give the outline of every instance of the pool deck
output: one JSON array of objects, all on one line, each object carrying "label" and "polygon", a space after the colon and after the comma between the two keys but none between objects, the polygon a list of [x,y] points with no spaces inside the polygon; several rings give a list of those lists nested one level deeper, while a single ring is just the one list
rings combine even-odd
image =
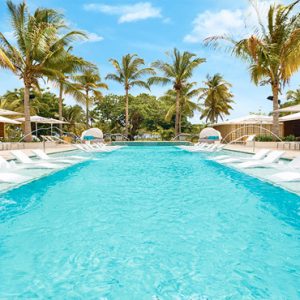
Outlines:
[{"label": "pool deck", "polygon": [[[242,145],[233,144],[225,146],[224,150],[253,154],[260,150],[262,148],[268,148],[274,150],[281,150],[285,151],[283,158],[290,160],[300,155],[300,151],[298,150],[279,149],[275,146],[271,147],[270,146],[266,147],[267,146],[256,145],[255,148],[251,145]],[[46,143],[45,147],[46,153],[51,154],[71,151],[78,150],[71,144],[64,144]],[[35,156],[31,150],[32,149],[43,149],[43,143],[33,143],[25,145],[25,148],[18,148],[25,152],[29,156]],[[7,159],[14,159],[14,157],[10,154],[10,150],[1,150],[0,154]],[[155,146],[154,142],[152,145]],[[167,143],[164,145],[168,145]],[[145,143],[142,144],[145,145]],[[146,144],[149,145],[149,143]]]}]

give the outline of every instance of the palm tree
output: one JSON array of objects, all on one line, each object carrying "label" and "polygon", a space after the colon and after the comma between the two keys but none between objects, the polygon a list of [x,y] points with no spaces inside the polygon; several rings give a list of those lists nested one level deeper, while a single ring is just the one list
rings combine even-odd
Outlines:
[{"label": "palm tree", "polygon": [[72,31],[62,34],[61,30],[67,28],[61,15],[54,10],[38,8],[32,15],[28,10],[24,2],[16,6],[12,1],[7,1],[7,5],[9,11],[14,34],[16,38],[17,47],[10,43],[4,35],[0,32],[0,51],[8,58],[11,65],[5,64],[1,66],[15,70],[16,75],[24,82],[24,112],[25,120],[24,127],[25,141],[31,141],[30,106],[29,98],[31,88],[39,86],[39,79],[45,76],[52,76],[60,71],[54,68],[60,63],[64,64],[62,54],[65,46],[75,39],[85,35],[78,31]]},{"label": "palm tree", "polygon": [[124,56],[123,55],[121,63],[114,59],[109,59],[115,69],[117,73],[109,73],[106,77],[106,79],[113,80],[123,85],[125,90],[125,135],[128,136],[129,124],[129,115],[128,111],[129,103],[129,91],[132,87],[137,86],[145,88],[150,90],[149,86],[146,82],[141,79],[144,76],[148,74],[154,74],[154,70],[151,68],[141,68],[145,64],[144,60],[140,58],[135,54],[128,54]]},{"label": "palm tree", "polygon": [[1,67],[12,70],[14,72],[15,72],[15,68],[12,62],[6,54],[1,48],[0,50],[0,67]]},{"label": "palm tree", "polygon": [[89,128],[89,107],[94,101],[102,98],[102,94],[99,90],[100,88],[104,89],[108,89],[107,84],[103,83],[97,69],[93,68],[94,69],[89,69],[78,75],[72,76],[74,83],[73,85],[66,88],[66,93],[72,94],[77,101],[85,104],[86,110],[86,127]]},{"label": "palm tree", "polygon": [[233,95],[230,91],[231,84],[225,81],[220,74],[216,74],[210,78],[209,74],[207,77],[207,81],[204,83],[206,87],[202,88],[201,91],[202,92],[199,99],[204,99],[204,108],[202,111],[201,119],[206,118],[206,122],[210,121],[212,123],[217,123],[219,118],[223,119],[223,115],[229,115],[229,110],[233,109],[231,106]]},{"label": "palm tree", "polygon": [[175,47],[171,56],[168,52],[167,55],[171,57],[172,63],[165,62],[160,60],[153,63],[153,66],[162,72],[162,76],[154,76],[149,79],[148,84],[160,84],[164,85],[169,84],[173,84],[173,88],[176,93],[176,109],[175,132],[176,137],[180,133],[181,129],[180,116],[180,97],[181,91],[184,87],[187,82],[187,80],[191,78],[193,74],[193,72],[198,66],[206,61],[204,58],[199,58],[194,54],[186,51],[182,53],[178,50]]},{"label": "palm tree", "polygon": [[[54,75],[49,78],[52,83],[59,89],[59,120],[63,121],[63,97],[65,93],[74,94],[74,90],[76,90],[76,87],[72,81],[70,81],[70,77],[77,72],[82,72],[87,69],[93,67],[93,65],[85,60],[70,53],[72,49],[71,47],[62,54],[66,57],[64,59],[64,63],[57,66],[59,73]],[[62,124],[60,124],[60,129],[62,129]]]},{"label": "palm tree", "polygon": [[[193,83],[188,83],[184,85],[185,86],[181,89],[180,98],[180,111],[179,120],[181,124],[182,116],[191,117],[193,117],[196,110],[200,110],[200,106],[196,103],[191,100],[196,97],[201,93],[201,89],[199,88],[194,88],[197,83],[195,82],[191,82]],[[169,122],[176,113],[176,100],[177,92],[172,89],[167,91],[165,95],[160,98],[163,101],[170,103],[170,107],[165,117],[165,120]],[[181,133],[180,131],[179,134]]]},{"label": "palm tree", "polygon": [[295,89],[297,90],[289,90],[287,93],[287,99],[291,104],[292,102],[292,105],[300,104],[300,89]]},{"label": "palm tree", "polygon": [[232,50],[233,54],[246,60],[250,64],[249,68],[252,80],[256,85],[261,84],[270,84],[273,96],[273,130],[274,134],[279,135],[279,114],[277,111],[279,107],[278,102],[279,94],[286,83],[288,83],[293,74],[299,70],[300,64],[300,37],[299,30],[300,14],[296,12],[293,16],[292,13],[295,7],[300,1],[298,0],[288,5],[270,5],[268,12],[267,24],[266,26],[260,21],[260,17],[258,16],[260,27],[256,29],[254,34],[247,38],[237,41],[229,37],[223,36],[217,36],[206,39],[207,44],[217,45],[218,40],[222,39],[228,41],[232,44]]}]

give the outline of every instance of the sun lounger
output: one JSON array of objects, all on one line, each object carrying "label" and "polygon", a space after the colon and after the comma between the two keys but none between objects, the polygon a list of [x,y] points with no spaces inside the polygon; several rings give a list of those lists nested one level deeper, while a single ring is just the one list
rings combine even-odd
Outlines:
[{"label": "sun lounger", "polygon": [[201,152],[205,150],[208,150],[214,147],[214,144],[203,144],[201,145],[196,147],[192,149],[187,149],[191,152]]},{"label": "sun lounger", "polygon": [[260,160],[252,161],[254,160],[249,160],[245,162],[238,164],[237,167],[242,168],[246,168],[265,167],[269,167],[273,165],[274,163],[278,162],[285,152],[283,151],[271,151],[264,159]]},{"label": "sun lounger", "polygon": [[51,157],[46,153],[42,150],[40,149],[35,149],[31,151],[38,157],[43,160],[48,161],[53,161],[59,163],[69,164],[73,164],[77,162],[79,160],[77,159],[70,159],[59,157]]},{"label": "sun lounger", "polygon": [[300,155],[298,156],[286,164],[279,164],[275,166],[277,169],[284,170],[289,170],[300,169]]},{"label": "sun lounger", "polygon": [[270,178],[272,181],[281,182],[295,182],[300,181],[300,173],[296,172],[279,172],[281,173],[277,173],[271,176]]},{"label": "sun lounger", "polygon": [[34,161],[22,151],[20,150],[13,150],[9,152],[20,162],[27,166],[33,167],[33,168],[52,169],[57,169],[62,167],[59,165],[41,161]]},{"label": "sun lounger", "polygon": [[4,172],[0,172],[0,182],[5,183],[21,183],[27,181],[31,179],[32,178],[24,176],[17,174]]},{"label": "sun lounger", "polygon": [[222,159],[217,160],[218,162],[223,163],[237,163],[245,161],[256,161],[261,160],[267,156],[270,152],[272,150],[266,149],[261,149],[255,154],[251,157],[233,157]]}]

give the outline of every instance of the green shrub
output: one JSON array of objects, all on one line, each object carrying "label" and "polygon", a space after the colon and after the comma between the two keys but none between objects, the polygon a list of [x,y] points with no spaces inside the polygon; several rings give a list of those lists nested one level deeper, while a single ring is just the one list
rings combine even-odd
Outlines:
[{"label": "green shrub", "polygon": [[293,142],[291,141],[296,141],[296,137],[293,135],[289,135],[287,136],[282,140],[287,141]]},{"label": "green shrub", "polygon": [[268,135],[259,135],[257,136],[256,136],[255,140],[258,142],[272,142],[276,141],[276,138],[274,136]]}]

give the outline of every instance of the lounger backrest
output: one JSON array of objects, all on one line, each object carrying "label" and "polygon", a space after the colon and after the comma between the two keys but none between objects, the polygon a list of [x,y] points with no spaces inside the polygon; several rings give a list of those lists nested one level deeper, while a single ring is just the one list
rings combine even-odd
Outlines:
[{"label": "lounger backrest", "polygon": [[300,168],[300,155],[298,156],[292,160],[292,161],[288,163],[289,167],[296,168]]},{"label": "lounger backrest", "polygon": [[274,163],[278,161],[282,156],[284,153],[284,151],[272,151],[262,160],[266,163]]},{"label": "lounger backrest", "polygon": [[262,149],[258,151],[252,158],[256,160],[259,160],[264,158],[270,151],[269,149]]},{"label": "lounger backrest", "polygon": [[32,163],[32,161],[25,153],[20,150],[12,150],[11,152],[20,162],[25,163]]},{"label": "lounger backrest", "polygon": [[49,156],[43,151],[39,149],[35,149],[31,151],[36,154],[39,158],[47,160],[48,158],[49,160]]},{"label": "lounger backrest", "polygon": [[9,163],[4,157],[0,156],[0,167],[3,168],[1,167],[6,168],[10,168],[11,166]]},{"label": "lounger backrest", "polygon": [[209,150],[213,150],[212,151],[218,148],[218,145],[214,144],[209,148]]}]

